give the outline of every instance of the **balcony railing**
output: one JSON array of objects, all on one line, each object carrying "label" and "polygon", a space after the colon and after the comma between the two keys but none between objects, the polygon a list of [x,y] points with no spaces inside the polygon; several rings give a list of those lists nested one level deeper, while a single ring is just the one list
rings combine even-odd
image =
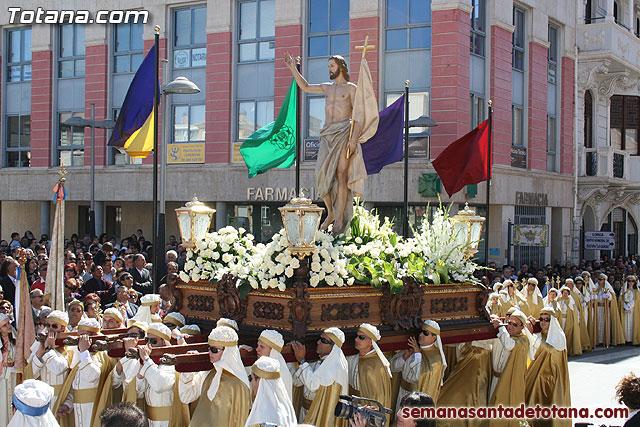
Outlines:
[{"label": "balcony railing", "polygon": [[619,153],[614,153],[613,156],[613,177],[616,178],[624,178],[624,172],[625,154]]},{"label": "balcony railing", "polygon": [[597,165],[598,165],[597,161],[598,157],[596,151],[586,151],[585,155],[586,159],[585,170],[585,174],[588,176],[597,176]]}]

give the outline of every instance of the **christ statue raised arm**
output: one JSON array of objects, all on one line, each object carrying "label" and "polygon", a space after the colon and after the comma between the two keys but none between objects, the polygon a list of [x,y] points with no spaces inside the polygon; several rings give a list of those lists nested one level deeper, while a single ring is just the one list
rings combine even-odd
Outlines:
[{"label": "christ statue raised arm", "polygon": [[351,121],[356,93],[356,85],[350,82],[347,64],[344,58],[338,55],[331,56],[328,61],[329,76],[331,81],[319,84],[310,84],[297,70],[294,60],[288,52],[283,59],[290,70],[300,89],[306,93],[325,94],[325,123],[320,132],[318,156],[315,171],[316,185],[320,197],[324,200],[327,210],[327,217],[320,229],[327,230],[333,223],[333,234],[343,233],[352,214],[354,196],[363,196],[364,180],[367,175],[358,138],[361,132],[360,123]]}]

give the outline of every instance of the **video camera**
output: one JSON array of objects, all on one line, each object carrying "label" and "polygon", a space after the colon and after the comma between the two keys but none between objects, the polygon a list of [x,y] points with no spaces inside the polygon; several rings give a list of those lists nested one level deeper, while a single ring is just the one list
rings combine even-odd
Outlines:
[{"label": "video camera", "polygon": [[340,395],[340,399],[335,408],[334,415],[339,418],[352,419],[355,414],[359,413],[366,422],[366,427],[381,427],[385,426],[387,421],[386,414],[391,415],[393,412],[389,409],[385,408],[381,403],[376,400],[355,396]]}]

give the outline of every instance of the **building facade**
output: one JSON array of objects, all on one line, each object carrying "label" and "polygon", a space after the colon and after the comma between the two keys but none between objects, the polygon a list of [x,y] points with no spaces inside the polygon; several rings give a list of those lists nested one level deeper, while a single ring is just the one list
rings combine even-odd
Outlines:
[{"label": "building facade", "polygon": [[578,164],[577,221],[583,233],[581,248],[584,247],[584,232],[607,231],[615,233],[615,245],[611,250],[601,251],[584,249],[581,255],[585,258],[593,258],[600,255],[617,256],[626,256],[638,253],[638,220],[640,213],[640,185],[638,140],[640,103],[640,2],[631,0],[621,1],[615,0],[597,1],[589,0],[579,11],[577,30],[578,50],[578,75],[576,89],[577,144]]},{"label": "building facade", "polygon": [[[264,242],[282,226],[277,208],[292,197],[294,170],[276,169],[249,180],[238,147],[253,131],[276,117],[292,78],[282,59],[287,52],[300,57],[303,75],[312,83],[328,81],[327,58],[335,53],[346,57],[353,82],[357,80],[364,37],[377,48],[367,54],[380,110],[402,95],[407,79],[410,87],[410,120],[427,114],[439,124],[432,128],[411,128],[408,181],[411,222],[417,222],[442,200],[454,212],[468,203],[483,215],[487,183],[470,186],[449,199],[430,163],[445,147],[487,118],[489,99],[493,106],[493,170],[489,232],[490,260],[502,264],[508,261],[517,264],[535,259],[539,265],[577,258],[575,200],[575,81],[577,5],[571,2],[491,0],[226,0],[154,2],[108,0],[102,3],[107,10],[129,9],[149,12],[147,24],[9,24],[9,12],[0,10],[2,78],[0,90],[2,161],[0,172],[0,236],[7,239],[12,231],[47,232],[52,218],[51,192],[61,162],[68,167],[67,233],[86,234],[90,192],[90,167],[92,155],[96,165],[95,192],[97,231],[124,237],[139,228],[152,235],[152,156],[138,162],[106,146],[110,131],[96,129],[95,154],[91,150],[90,131],[61,124],[73,115],[89,118],[94,103],[97,120],[116,117],[134,73],[153,41],[155,24],[160,26],[161,77],[163,84],[185,75],[202,89],[197,95],[170,95],[161,124],[167,143],[167,234],[178,234],[173,211],[194,195],[216,209],[215,226],[242,225]],[[324,99],[315,95],[301,97],[302,164],[301,186],[315,199],[314,170],[318,135],[324,120]],[[365,203],[387,216],[402,219],[403,163],[396,163],[367,178]],[[511,225],[546,225],[547,246],[512,246]],[[53,7],[42,2],[25,0],[20,6],[23,10]],[[77,9],[76,1],[56,1],[56,9]],[[190,147],[196,155],[184,157],[179,150]]]}]

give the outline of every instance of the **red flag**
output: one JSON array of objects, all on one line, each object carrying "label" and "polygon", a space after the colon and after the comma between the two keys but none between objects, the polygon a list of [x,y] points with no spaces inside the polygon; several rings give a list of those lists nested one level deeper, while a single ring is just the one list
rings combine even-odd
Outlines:
[{"label": "red flag", "polygon": [[490,141],[489,120],[486,120],[470,132],[449,145],[432,163],[436,171],[441,179],[447,193],[451,196],[462,189],[465,185],[474,184],[487,180],[490,175],[488,156]]}]

